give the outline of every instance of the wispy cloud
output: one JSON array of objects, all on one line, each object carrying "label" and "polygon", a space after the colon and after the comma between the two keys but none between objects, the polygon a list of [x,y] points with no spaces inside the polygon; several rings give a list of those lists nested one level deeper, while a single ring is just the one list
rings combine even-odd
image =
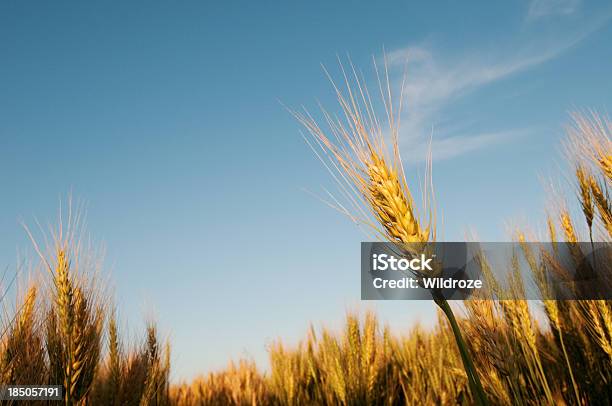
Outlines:
[{"label": "wispy cloud", "polygon": [[431,143],[419,141],[420,142],[408,141],[402,145],[403,149],[410,151],[411,156],[420,157],[421,161],[427,156],[430,149],[434,155],[434,159],[439,161],[449,159],[458,156],[492,145],[516,139],[528,135],[531,131],[527,129],[514,129],[516,130],[503,131],[488,133],[476,134],[468,136],[455,136],[439,139],[430,139]]},{"label": "wispy cloud", "polygon": [[526,16],[526,21],[532,21],[551,16],[556,16],[569,15],[575,13],[579,8],[581,4],[581,0],[531,0]]},{"label": "wispy cloud", "polygon": [[[476,134],[465,133],[459,129],[444,128],[439,121],[443,113],[456,101],[485,86],[533,68],[557,57],[581,41],[606,21],[602,21],[592,23],[589,28],[547,41],[533,41],[509,48],[485,52],[481,50],[469,53],[462,53],[460,57],[452,58],[443,58],[430,47],[424,46],[411,46],[388,53],[387,62],[391,70],[402,72],[406,67],[406,80],[404,92],[406,111],[402,117],[402,130],[403,148],[410,150],[410,161],[419,161],[425,158],[433,128],[432,152],[435,160],[446,159],[510,140],[521,134],[525,134],[529,129],[495,129]],[[460,126],[465,123],[454,123]]]}]

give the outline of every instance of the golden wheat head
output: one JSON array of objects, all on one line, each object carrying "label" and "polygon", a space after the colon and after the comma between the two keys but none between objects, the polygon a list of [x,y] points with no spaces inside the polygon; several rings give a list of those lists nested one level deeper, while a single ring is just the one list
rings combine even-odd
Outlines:
[{"label": "golden wheat head", "polygon": [[[351,63],[352,81],[340,64],[344,76],[346,89],[343,93],[330,78],[343,114],[344,119],[334,118],[323,109],[323,114],[327,129],[323,129],[308,112],[303,113],[293,112],[294,116],[303,124],[312,137],[313,143],[307,141],[338,183],[342,193],[351,207],[348,208],[336,201],[335,207],[355,221],[366,225],[378,236],[393,242],[406,243],[422,243],[435,239],[434,220],[434,212],[431,205],[431,188],[423,193],[424,209],[429,214],[429,220],[425,222],[419,217],[410,189],[407,184],[400,156],[398,138],[402,99],[400,94],[399,109],[395,112],[386,65],[385,63],[385,80],[381,81],[377,70],[378,81],[388,126],[387,131],[382,128],[367,87],[359,77]],[[387,149],[386,137],[390,137],[391,148]]]}]

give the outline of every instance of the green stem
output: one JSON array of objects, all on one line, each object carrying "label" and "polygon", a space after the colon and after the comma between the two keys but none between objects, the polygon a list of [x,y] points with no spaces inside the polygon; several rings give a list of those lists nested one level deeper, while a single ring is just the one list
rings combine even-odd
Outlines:
[{"label": "green stem", "polygon": [[576,396],[577,405],[581,405],[581,401],[578,388],[576,383],[571,365],[568,356],[564,342],[563,337],[563,333],[561,328],[559,325],[559,329],[558,329],[560,341],[564,356],[569,372],[575,396]]},{"label": "green stem", "polygon": [[477,404],[481,406],[485,406],[489,404],[477,372],[467,348],[456,319],[452,310],[446,299],[440,298],[442,299],[435,299],[436,304],[440,307],[448,319],[450,323],[463,363],[467,375],[471,390],[475,398]]}]

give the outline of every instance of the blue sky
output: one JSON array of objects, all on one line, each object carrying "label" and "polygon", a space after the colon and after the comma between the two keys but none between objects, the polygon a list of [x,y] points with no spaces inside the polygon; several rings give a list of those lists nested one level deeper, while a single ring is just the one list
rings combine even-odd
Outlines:
[{"label": "blue sky", "polygon": [[345,2],[247,2],[231,5],[221,2],[1,2],[0,9],[0,177],[3,193],[0,203],[0,265],[14,269],[19,252],[31,256],[30,245],[18,221],[53,223],[61,200],[70,193],[87,203],[88,232],[107,249],[105,272],[110,273],[121,318],[129,325],[127,335],[136,336],[146,315],[155,314],[162,331],[172,339],[175,378],[183,378],[225,366],[229,359],[248,355],[265,366],[267,344],[279,337],[293,343],[306,332],[309,321],[334,326],[348,308],[374,307],[398,332],[418,320],[431,325],[435,313],[428,303],[359,303],[359,243],[365,236],[350,222],[303,190],[319,193],[335,186],[300,136],[300,127],[281,105],[315,107],[317,99],[333,111],[334,96],[319,64],[323,63],[338,75],[336,56],[347,54],[372,79],[371,59],[387,51],[394,84],[398,84],[403,64],[408,63],[407,111],[403,114],[402,151],[411,179],[422,169],[426,142],[433,131],[434,175],[437,198],[444,222],[439,232],[447,240],[461,240],[468,229],[474,229],[482,240],[505,240],[505,224],[512,220],[534,225],[541,219],[547,198],[540,180],[561,168],[560,145],[569,110],[592,108],[607,112],[611,108],[612,28],[610,5],[576,0],[541,0],[510,2]]}]

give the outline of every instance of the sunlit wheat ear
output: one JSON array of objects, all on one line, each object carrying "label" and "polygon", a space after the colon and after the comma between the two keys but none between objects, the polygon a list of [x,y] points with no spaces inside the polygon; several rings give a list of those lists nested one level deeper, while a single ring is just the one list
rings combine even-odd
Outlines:
[{"label": "sunlit wheat ear", "polygon": [[54,281],[56,289],[55,298],[55,303],[59,321],[59,328],[61,332],[62,345],[64,346],[63,352],[67,357],[64,362],[64,383],[67,399],[74,399],[78,377],[82,370],[82,356],[83,346],[78,344],[79,327],[75,320],[75,311],[78,307],[80,311],[82,303],[82,297],[81,293],[77,288],[76,296],[73,282],[70,277],[69,262],[65,249],[58,249],[57,256],[57,262]]},{"label": "sunlit wheat ear", "polygon": [[574,113],[572,116],[574,122],[572,126],[567,129],[570,137],[570,147],[577,155],[597,165],[608,182],[612,182],[612,121],[607,117],[602,117],[594,112],[587,114]]},{"label": "sunlit wheat ear", "polygon": [[114,312],[110,316],[108,331],[109,361],[109,393],[111,400],[112,405],[120,390],[123,365],[122,356],[116,319]]},{"label": "sunlit wheat ear", "polygon": [[[366,226],[376,237],[399,243],[421,243],[435,240],[435,213],[431,188],[430,165],[424,184],[422,208],[429,218],[425,221],[419,215],[406,180],[402,163],[398,138],[402,103],[402,92],[399,97],[399,108],[395,110],[386,65],[382,81],[377,69],[377,76],[384,114],[384,119],[378,116],[366,85],[351,64],[351,76],[346,72],[341,63],[340,67],[344,78],[345,91],[340,90],[331,79],[341,110],[341,119],[322,109],[322,126],[307,112],[291,112],[305,127],[312,138],[306,140],[338,183],[345,202],[334,199],[334,206],[355,221]],[[384,131],[380,123],[386,123]]]},{"label": "sunlit wheat ear", "polygon": [[560,224],[563,231],[565,242],[567,242],[569,250],[575,265],[578,266],[583,262],[584,256],[582,251],[578,243],[578,236],[570,215],[566,208],[560,211]]},{"label": "sunlit wheat ear", "polygon": [[580,165],[576,169],[576,176],[578,183],[579,195],[579,199],[583,213],[585,217],[588,227],[590,235],[592,233],[592,229],[594,216],[594,205],[591,193],[591,189],[589,179],[590,175],[587,173],[585,168]]},{"label": "sunlit wheat ear", "polygon": [[589,176],[589,184],[590,190],[592,194],[602,222],[607,231],[609,236],[612,237],[612,210],[608,194],[604,192],[602,187],[593,176]]},{"label": "sunlit wheat ear", "polygon": [[19,295],[14,316],[9,316],[11,320],[9,325],[4,329],[0,342],[0,381],[4,384],[26,384],[33,381],[41,382],[45,379],[46,371],[44,355],[44,349],[38,327],[38,317],[36,304],[37,298],[37,285],[32,284],[24,296]]},{"label": "sunlit wheat ear", "polygon": [[[73,282],[70,277],[69,262],[65,249],[59,248],[56,255],[56,264],[53,279],[55,287],[54,296],[54,311],[51,317],[54,323],[57,317],[57,327],[50,326],[48,341],[49,341],[48,348],[53,351],[54,356],[61,354],[62,358],[57,365],[61,370],[61,374],[64,386],[66,403],[70,405],[74,398],[74,384],[73,380],[75,376],[75,349],[73,340],[75,312],[75,299]],[[56,330],[60,333],[54,338]],[[57,355],[55,348],[57,344]],[[58,343],[53,343],[56,339]]]},{"label": "sunlit wheat ear", "polygon": [[405,243],[426,242],[429,238],[429,229],[423,229],[415,215],[414,204],[410,192],[407,188],[403,188],[395,170],[387,166],[383,158],[373,155],[372,162],[366,167],[369,179],[368,192],[365,197],[371,205],[378,221],[384,228],[391,241]]},{"label": "sunlit wheat ear", "polygon": [[66,404],[74,404],[83,400],[90,391],[99,358],[101,337],[104,317],[102,308],[96,302],[96,292],[94,287],[88,286],[83,276],[77,274],[76,270],[71,268],[66,245],[58,243],[55,258],[56,263],[53,270],[53,305],[47,320],[47,345],[51,366],[51,377],[57,383],[63,383]]},{"label": "sunlit wheat ear", "polygon": [[577,243],[578,239],[571,218],[569,214],[566,210],[562,210],[560,214],[560,223],[564,233],[565,241],[569,243]]},{"label": "sunlit wheat ear", "polygon": [[75,320],[72,331],[71,367],[73,371],[71,378],[70,389],[74,394],[78,388],[79,378],[83,372],[85,365],[85,360],[87,348],[87,333],[86,329],[87,317],[87,312],[85,299],[82,290],[77,288],[75,291],[75,302],[74,306],[75,312]]},{"label": "sunlit wheat ear", "polygon": [[556,226],[552,216],[549,214],[547,214],[547,226],[549,239],[552,245],[553,250],[555,254],[555,256],[558,252],[558,242]]},{"label": "sunlit wheat ear", "polygon": [[57,264],[55,270],[54,281],[56,290],[55,303],[59,318],[60,325],[59,327],[64,337],[70,337],[74,316],[74,298],[73,285],[69,273],[69,262],[65,250],[59,249],[57,253]]},{"label": "sunlit wheat ear", "polygon": [[32,328],[35,313],[34,312],[36,304],[37,292],[37,285],[32,285],[28,290],[21,310],[19,316],[18,323],[18,327],[19,331],[24,331]]},{"label": "sunlit wheat ear", "polygon": [[596,342],[607,356],[610,363],[612,366],[612,311],[610,308],[610,303],[604,300],[589,300],[587,301],[581,301],[580,304],[586,313],[587,317],[585,318],[588,323],[587,325],[589,328]]},{"label": "sunlit wheat ear", "polygon": [[158,405],[160,400],[164,398],[167,387],[169,368],[169,346],[167,346],[165,354],[162,354],[163,350],[159,347],[160,343],[157,336],[157,328],[152,322],[147,328],[147,333],[146,344],[144,350],[147,371],[144,384],[144,388],[140,402],[140,406]]}]

